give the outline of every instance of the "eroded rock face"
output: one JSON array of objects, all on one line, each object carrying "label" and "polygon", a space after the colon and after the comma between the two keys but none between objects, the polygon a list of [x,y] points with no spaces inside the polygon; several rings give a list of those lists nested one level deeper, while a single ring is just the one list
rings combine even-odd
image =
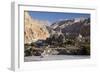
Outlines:
[{"label": "eroded rock face", "polygon": [[44,23],[38,20],[34,19],[32,19],[28,12],[25,12],[24,15],[25,16],[24,21],[24,32],[25,44],[28,43],[34,42],[38,40],[44,40],[50,36],[48,31]]}]

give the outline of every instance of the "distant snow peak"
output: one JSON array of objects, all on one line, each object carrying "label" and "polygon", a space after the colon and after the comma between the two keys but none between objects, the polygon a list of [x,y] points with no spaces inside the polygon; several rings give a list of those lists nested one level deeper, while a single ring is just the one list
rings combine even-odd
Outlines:
[{"label": "distant snow peak", "polygon": [[78,22],[83,21],[87,18],[84,17],[79,17],[81,18],[75,18],[75,21],[73,22]]},{"label": "distant snow peak", "polygon": [[59,21],[68,20],[67,18],[65,19],[59,19]]}]

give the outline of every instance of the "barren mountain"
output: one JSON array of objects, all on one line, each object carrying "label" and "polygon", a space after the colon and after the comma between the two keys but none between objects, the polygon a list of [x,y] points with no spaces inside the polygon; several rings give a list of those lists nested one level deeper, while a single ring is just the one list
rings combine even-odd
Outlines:
[{"label": "barren mountain", "polygon": [[76,34],[74,35],[78,34],[76,35],[81,34],[84,36],[90,36],[90,18],[76,18],[74,19],[68,20],[64,20],[53,23],[51,26],[52,27],[54,31],[56,31],[60,32],[61,30],[61,32],[67,34],[65,33],[70,34]]},{"label": "barren mountain", "polygon": [[24,30],[25,43],[29,43],[34,42],[38,40],[44,40],[49,37],[49,33],[45,25],[47,24],[45,23],[44,23],[36,19],[32,19],[28,12],[25,12],[24,15],[25,19],[24,17],[24,27],[25,25]]}]

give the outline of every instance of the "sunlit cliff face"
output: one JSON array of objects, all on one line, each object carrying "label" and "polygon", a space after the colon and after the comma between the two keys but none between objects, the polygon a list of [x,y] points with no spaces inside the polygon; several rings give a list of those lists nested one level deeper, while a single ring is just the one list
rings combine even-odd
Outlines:
[{"label": "sunlit cliff face", "polygon": [[45,24],[44,24],[40,21],[36,19],[32,19],[28,12],[24,12],[24,39],[25,43],[29,43],[34,42],[38,40],[46,40],[46,38],[48,38],[50,36],[48,30],[46,28]]}]

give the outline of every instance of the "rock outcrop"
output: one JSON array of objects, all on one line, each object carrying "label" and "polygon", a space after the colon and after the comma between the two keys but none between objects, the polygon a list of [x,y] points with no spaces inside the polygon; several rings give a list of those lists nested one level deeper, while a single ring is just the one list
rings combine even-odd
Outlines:
[{"label": "rock outcrop", "polygon": [[27,11],[26,13],[25,11],[24,16],[24,37],[25,41],[24,39],[25,44],[28,43],[34,42],[38,40],[44,40],[49,37],[49,33],[45,25],[47,24],[45,22],[45,24],[42,22],[36,19],[32,19],[32,18]]}]

